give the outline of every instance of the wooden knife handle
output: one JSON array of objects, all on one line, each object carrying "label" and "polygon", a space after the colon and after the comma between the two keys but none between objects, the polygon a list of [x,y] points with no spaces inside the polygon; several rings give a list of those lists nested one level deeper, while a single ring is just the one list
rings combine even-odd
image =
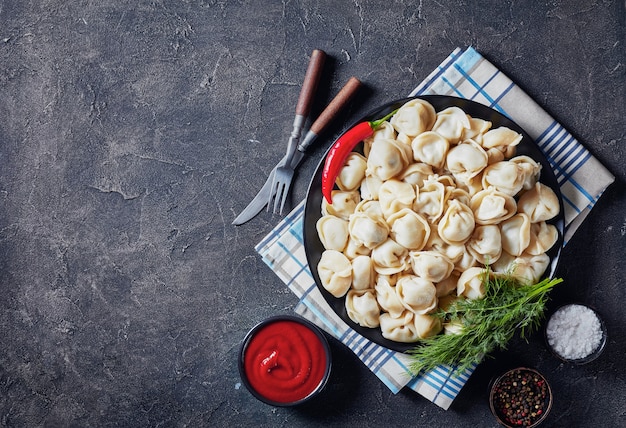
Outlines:
[{"label": "wooden knife handle", "polygon": [[312,53],[301,90],[296,108],[296,115],[307,117],[311,108],[313,97],[317,88],[321,75],[326,56],[324,51],[317,49]]},{"label": "wooden knife handle", "polygon": [[356,92],[361,85],[360,80],[355,77],[351,77],[348,81],[334,98],[310,127],[310,130],[319,135],[323,130],[345,106]]}]

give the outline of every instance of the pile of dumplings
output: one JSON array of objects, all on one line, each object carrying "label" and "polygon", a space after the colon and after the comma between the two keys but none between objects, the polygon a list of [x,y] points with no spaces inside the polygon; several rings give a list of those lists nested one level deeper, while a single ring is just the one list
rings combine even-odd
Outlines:
[{"label": "pile of dumplings", "polygon": [[325,249],[317,267],[322,286],[336,298],[344,297],[347,314],[355,323],[368,328],[380,328],[383,337],[396,342],[411,343],[442,332],[453,333],[459,329],[459,325],[447,324],[431,314],[439,308],[444,308],[456,299],[476,299],[484,296],[484,275],[487,264],[492,272],[512,274],[525,283],[535,283],[542,277],[550,262],[547,252],[558,240],[558,232],[555,226],[546,222],[559,214],[560,206],[556,193],[539,181],[542,166],[526,155],[516,156],[516,148],[523,136],[507,127],[492,128],[492,122],[471,117],[458,107],[450,107],[438,112],[424,99],[412,99],[403,105],[389,121],[383,123],[363,144],[363,153],[351,152],[336,181],[331,204],[322,200],[322,215],[316,224],[318,235]]}]

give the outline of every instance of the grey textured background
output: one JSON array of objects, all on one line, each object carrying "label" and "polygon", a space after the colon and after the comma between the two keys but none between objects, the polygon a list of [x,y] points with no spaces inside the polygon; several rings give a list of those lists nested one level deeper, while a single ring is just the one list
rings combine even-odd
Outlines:
[{"label": "grey textured background", "polygon": [[[519,362],[537,367],[550,378],[556,397],[548,426],[626,426],[626,366],[624,262],[626,258],[625,134],[626,7],[622,0],[522,1],[501,0],[405,1],[248,1],[0,0],[0,425],[13,427],[116,426],[124,427],[189,426],[496,426],[486,403],[487,382],[501,367]],[[318,47],[329,54],[313,113],[318,113],[351,75],[359,77],[367,86],[316,146],[296,176],[292,204],[304,198],[310,176],[330,141],[368,109],[405,95],[455,48],[472,45],[512,78],[579,139],[617,178],[564,252],[559,273],[567,282],[553,294],[554,303],[578,300],[596,306],[605,317],[611,337],[603,358],[583,368],[560,364],[549,355],[539,334],[482,364],[448,412],[407,390],[393,396],[348,350],[332,340],[335,368],[331,382],[320,399],[300,409],[271,408],[255,400],[241,385],[235,362],[239,345],[247,330],[267,316],[291,312],[297,301],[252,249],[281,219],[265,212],[240,228],[231,225],[284,152],[304,71],[311,51]]]}]

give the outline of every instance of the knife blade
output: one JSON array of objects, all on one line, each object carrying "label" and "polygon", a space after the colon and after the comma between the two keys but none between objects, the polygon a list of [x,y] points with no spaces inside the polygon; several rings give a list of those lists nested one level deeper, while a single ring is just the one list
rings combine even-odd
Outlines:
[{"label": "knife blade", "polygon": [[296,151],[291,154],[287,153],[275,167],[271,171],[264,185],[253,199],[231,224],[236,225],[240,225],[248,221],[254,217],[266,206],[271,190],[275,172],[278,167],[286,165],[288,161],[292,167],[296,168],[302,160],[306,154],[306,151],[322,132],[345,106],[356,92],[361,84],[360,80],[352,76],[349,80],[323,111],[311,126],[307,133],[298,146]]},{"label": "knife blade", "polygon": [[266,206],[271,190],[276,169],[277,169],[282,162],[282,166],[284,166],[289,156],[285,155],[278,165],[273,168],[268,177],[268,178],[262,187],[253,199],[235,219],[232,223],[234,225],[240,225],[248,221],[254,217]]}]

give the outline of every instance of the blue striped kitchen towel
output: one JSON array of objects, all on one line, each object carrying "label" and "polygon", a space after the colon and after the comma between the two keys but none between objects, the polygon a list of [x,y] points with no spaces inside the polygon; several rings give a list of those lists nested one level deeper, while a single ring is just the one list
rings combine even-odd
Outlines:
[{"label": "blue striped kitchen towel", "polygon": [[563,197],[566,230],[564,239],[566,243],[591,210],[604,191],[614,180],[614,176],[581,144],[561,125],[548,114],[519,87],[471,47],[465,50],[457,48],[450,55],[434,72],[412,91],[410,95],[423,95],[432,94],[456,96],[472,100],[488,106],[509,117],[526,131],[542,150],[552,167],[559,183]]},{"label": "blue striped kitchen towel", "polygon": [[[507,77],[471,47],[465,50],[458,48],[410,94],[412,95],[429,94],[452,95],[474,100],[493,108],[508,116],[522,127],[537,142],[548,158],[557,176],[564,197],[566,226],[566,243],[607,187],[615,178],[574,138]],[[318,290],[307,264],[303,244],[303,223],[304,201],[288,214],[255,248],[266,263],[300,300],[294,311],[316,324],[350,348],[361,360],[395,394],[405,386],[412,389],[444,409],[448,409],[472,373],[472,369],[457,377],[452,375],[451,368],[444,366],[417,376],[411,376],[407,368],[408,358],[405,354],[393,351],[373,343],[357,333],[335,314]]]}]

